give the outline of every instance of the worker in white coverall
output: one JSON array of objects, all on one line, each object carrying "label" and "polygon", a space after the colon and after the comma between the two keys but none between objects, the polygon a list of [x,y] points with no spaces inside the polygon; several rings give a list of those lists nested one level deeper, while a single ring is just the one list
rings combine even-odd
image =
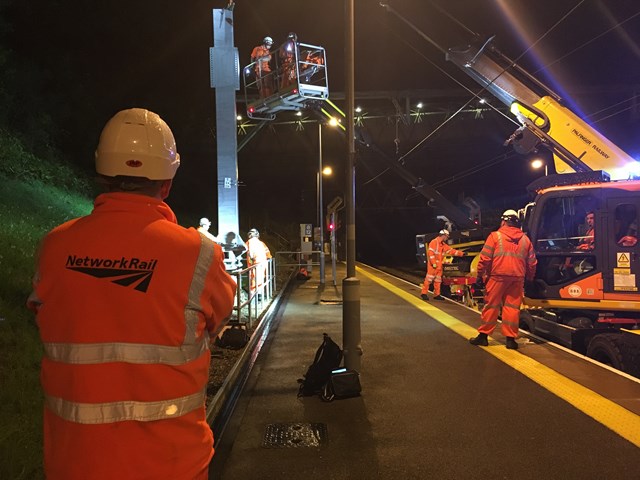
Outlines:
[{"label": "worker in white coverall", "polygon": [[254,228],[248,231],[248,241],[246,242],[247,252],[247,267],[256,266],[250,272],[250,285],[251,295],[257,295],[259,301],[263,299],[267,271],[268,261],[272,256],[269,249],[266,244],[259,239],[259,231]]},{"label": "worker in white coverall", "polygon": [[211,223],[209,219],[205,217],[204,217],[200,219],[199,226],[197,229],[198,231],[207,237],[216,242],[219,243],[217,239],[209,230]]}]

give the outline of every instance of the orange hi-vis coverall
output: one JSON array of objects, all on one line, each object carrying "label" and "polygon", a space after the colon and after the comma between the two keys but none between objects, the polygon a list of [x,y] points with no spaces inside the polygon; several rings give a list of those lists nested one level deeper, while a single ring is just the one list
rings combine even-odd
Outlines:
[{"label": "orange hi-vis coverall", "polygon": [[578,250],[593,250],[595,246],[595,240],[594,227],[590,227],[583,238],[583,240],[577,247]]},{"label": "orange hi-vis coverall", "polygon": [[182,480],[206,479],[212,454],[213,436],[205,417],[205,397],[210,361],[209,338],[221,329],[233,309],[236,282],[225,271],[222,248],[193,229],[179,226],[171,209],[162,201],[147,196],[124,193],[107,193],[97,197],[91,215],[69,221],[51,231],[41,244],[33,291],[27,305],[35,311],[44,349],[41,377],[45,400],[44,417],[44,465],[47,480],[149,479]]},{"label": "orange hi-vis coverall", "polygon": [[252,50],[251,57],[252,62],[257,62],[254,68],[256,75],[261,96],[266,98],[272,94],[273,86],[274,83],[271,74],[271,69],[270,65],[271,55],[270,49],[262,45],[258,45]]},{"label": "orange hi-vis coverall", "polygon": [[281,88],[284,88],[294,83],[296,76],[295,51],[297,48],[297,42],[290,40],[281,47],[280,54],[282,74],[281,83]]},{"label": "orange hi-vis coverall", "polygon": [[257,237],[252,237],[246,242],[247,250],[247,265],[250,267],[255,265],[255,268],[250,271],[250,288],[252,293],[263,294],[266,279],[267,267],[267,263],[268,259],[272,258],[270,251],[266,244]]},{"label": "orange hi-vis coverall", "polygon": [[490,234],[485,243],[481,252],[477,268],[478,277],[487,277],[486,284],[485,303],[481,316],[481,324],[477,331],[490,335],[496,327],[499,314],[502,306],[502,322],[501,331],[505,337],[517,337],[518,331],[520,307],[523,295],[524,280],[533,280],[535,273],[537,262],[531,241],[519,228],[506,225]]},{"label": "orange hi-vis coverall", "polygon": [[434,296],[440,295],[443,269],[442,263],[444,256],[463,256],[463,252],[455,249],[450,246],[438,236],[429,243],[427,249],[427,273],[421,289],[421,294],[427,294],[430,285],[433,281],[434,286],[433,289]]}]

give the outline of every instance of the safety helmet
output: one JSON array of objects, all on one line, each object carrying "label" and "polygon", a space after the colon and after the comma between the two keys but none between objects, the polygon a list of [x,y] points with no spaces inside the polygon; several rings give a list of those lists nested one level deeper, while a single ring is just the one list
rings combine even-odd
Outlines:
[{"label": "safety helmet", "polygon": [[447,229],[443,229],[439,231],[439,235],[444,235],[449,236],[450,234],[450,233]]},{"label": "safety helmet", "polygon": [[511,223],[518,224],[519,222],[519,218],[518,214],[515,210],[511,209],[504,211],[500,219]]},{"label": "safety helmet", "polygon": [[259,236],[259,232],[257,229],[253,228],[251,229],[250,229],[248,233],[248,237],[251,238],[255,237],[258,238]]},{"label": "safety helmet", "polygon": [[120,111],[108,121],[102,131],[97,149],[95,153],[95,165],[97,173],[111,177],[120,176],[143,177],[152,180],[165,180],[173,178],[180,164],[180,157],[177,151],[174,137],[168,125],[156,114],[145,109],[136,108]]},{"label": "safety helmet", "polygon": [[204,217],[200,219],[200,226],[205,226],[209,227],[211,224],[210,220],[208,218]]},{"label": "safety helmet", "polygon": [[273,43],[273,39],[269,36],[265,36],[263,40],[263,44],[272,45]]}]

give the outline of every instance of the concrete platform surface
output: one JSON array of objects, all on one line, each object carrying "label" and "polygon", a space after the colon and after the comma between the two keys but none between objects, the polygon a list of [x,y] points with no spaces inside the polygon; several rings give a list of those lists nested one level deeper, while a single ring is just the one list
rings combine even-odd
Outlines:
[{"label": "concrete platform surface", "polygon": [[[217,442],[209,478],[222,479],[568,479],[639,478],[640,456],[640,383],[565,352],[520,337],[519,351],[506,350],[503,337],[496,332],[489,347],[473,347],[467,342],[479,321],[478,314],[450,302],[420,301],[418,287],[359,264],[356,277],[360,280],[362,356],[361,363],[362,396],[327,403],[316,397],[297,397],[299,379],[305,373],[325,332],[342,346],[341,284],[320,289],[317,276],[294,286],[287,296],[222,439]],[[339,266],[339,280],[345,277],[344,265]],[[318,442],[318,432],[327,436]]]}]

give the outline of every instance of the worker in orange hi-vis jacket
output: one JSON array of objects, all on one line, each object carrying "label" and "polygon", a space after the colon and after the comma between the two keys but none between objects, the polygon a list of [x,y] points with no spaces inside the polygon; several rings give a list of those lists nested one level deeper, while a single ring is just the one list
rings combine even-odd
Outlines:
[{"label": "worker in orange hi-vis jacket", "polygon": [[232,312],[237,284],[225,271],[222,247],[194,229],[181,227],[166,202],[180,159],[171,129],[156,113],[138,108],[118,112],[104,127],[96,150],[95,167],[106,192],[96,197],[93,211],[87,216],[71,220],[50,231],[42,241],[28,307],[35,312],[44,351],[41,367],[41,380],[44,393],[44,469],[47,480],[100,480],[107,479],[206,480],[213,451],[213,435],[206,419],[205,404],[210,362],[209,340],[222,329]]},{"label": "worker in orange hi-vis jacket", "polygon": [[582,238],[581,243],[577,247],[578,250],[585,250],[589,251],[594,249],[595,245],[595,215],[593,211],[588,211],[585,217],[585,221],[587,226],[587,230],[585,234]]},{"label": "worker in orange hi-vis jacket", "polygon": [[487,337],[496,329],[498,317],[502,309],[502,321],[501,330],[506,339],[506,348],[516,350],[518,346],[516,339],[518,332],[520,307],[524,293],[524,282],[534,280],[537,262],[532,243],[519,227],[519,216],[514,210],[507,210],[502,215],[500,228],[489,235],[481,251],[480,258],[477,268],[476,288],[482,288],[486,285],[486,289],[480,327],[478,329],[479,334],[469,340],[472,345],[488,346]]},{"label": "worker in orange hi-vis jacket", "polygon": [[274,84],[273,76],[270,64],[271,58],[271,54],[270,49],[273,44],[273,39],[267,35],[263,40],[262,44],[255,47],[251,53],[251,61],[256,63],[254,69],[256,75],[259,92],[261,97],[264,98],[271,96],[273,94]]},{"label": "worker in orange hi-vis jacket", "polygon": [[250,287],[252,296],[257,295],[257,300],[262,300],[263,298],[267,272],[268,261],[272,256],[269,249],[265,243],[259,239],[260,235],[258,229],[252,228],[248,233],[248,241],[246,242],[247,252],[247,267],[255,266],[250,272]]},{"label": "worker in orange hi-vis jacket", "polygon": [[282,74],[281,75],[281,90],[295,83],[296,75],[296,52],[298,47],[297,40],[297,36],[294,32],[290,32],[285,43],[281,48],[279,54],[281,65]]},{"label": "worker in orange hi-vis jacket", "polygon": [[434,299],[439,300],[445,299],[441,294],[441,290],[443,267],[442,263],[445,256],[462,256],[466,253],[455,249],[448,245],[447,241],[449,237],[449,231],[444,229],[439,232],[439,235],[430,242],[427,248],[427,273],[421,289],[421,298],[426,301],[429,299],[427,293],[432,282],[433,286]]}]

